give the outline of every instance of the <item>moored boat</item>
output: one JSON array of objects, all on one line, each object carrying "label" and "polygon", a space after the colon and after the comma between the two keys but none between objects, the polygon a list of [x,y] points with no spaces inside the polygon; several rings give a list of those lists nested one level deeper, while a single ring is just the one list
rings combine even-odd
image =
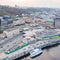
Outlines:
[{"label": "moored boat", "polygon": [[43,52],[39,46],[38,48],[36,48],[32,50],[30,50],[30,57],[33,58],[34,58],[42,54]]}]

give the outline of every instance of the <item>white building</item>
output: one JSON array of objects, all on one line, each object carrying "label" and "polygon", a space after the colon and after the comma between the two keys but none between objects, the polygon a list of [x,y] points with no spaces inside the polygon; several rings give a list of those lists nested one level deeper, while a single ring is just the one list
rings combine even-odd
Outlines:
[{"label": "white building", "polygon": [[24,35],[25,37],[29,37],[37,34],[33,31],[26,31]]},{"label": "white building", "polygon": [[14,20],[13,23],[14,26],[17,25],[25,24],[25,21],[21,19],[22,20]]},{"label": "white building", "polygon": [[17,27],[13,28],[11,28],[4,31],[2,32],[5,33],[7,37],[12,37],[17,35],[21,32],[19,32],[19,28]]}]

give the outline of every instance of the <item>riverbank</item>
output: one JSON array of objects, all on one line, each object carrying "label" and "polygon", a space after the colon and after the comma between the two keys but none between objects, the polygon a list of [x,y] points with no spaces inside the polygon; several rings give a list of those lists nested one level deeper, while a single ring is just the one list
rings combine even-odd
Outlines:
[{"label": "riverbank", "polygon": [[[43,54],[33,59],[33,60],[38,60],[39,58],[40,60],[43,59],[44,56],[47,54],[47,57],[46,58],[48,58],[48,55],[49,55],[49,51],[52,51],[52,48],[55,51],[56,50],[56,52],[53,53],[56,54],[57,51],[60,48],[60,44],[58,43],[59,44],[51,45],[51,46],[47,46],[47,47],[45,47],[42,49],[43,50]],[[30,57],[30,56],[29,56],[30,54],[27,54],[27,55],[21,57],[14,60],[32,60]],[[50,52],[52,54],[53,52]],[[40,58],[42,58],[40,59]],[[58,49],[57,48],[58,48]],[[47,53],[48,53],[48,54]],[[60,55],[60,54],[59,55]],[[57,58],[57,57],[56,57]],[[50,58],[49,58],[50,59]],[[47,59],[46,60],[47,60]]]}]

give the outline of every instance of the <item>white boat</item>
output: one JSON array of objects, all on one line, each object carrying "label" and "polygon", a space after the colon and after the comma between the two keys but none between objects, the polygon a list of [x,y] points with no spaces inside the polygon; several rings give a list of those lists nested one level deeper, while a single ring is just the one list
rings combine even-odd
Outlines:
[{"label": "white boat", "polygon": [[39,46],[38,48],[36,48],[32,50],[30,50],[30,57],[33,58],[34,58],[42,54],[43,52]]}]

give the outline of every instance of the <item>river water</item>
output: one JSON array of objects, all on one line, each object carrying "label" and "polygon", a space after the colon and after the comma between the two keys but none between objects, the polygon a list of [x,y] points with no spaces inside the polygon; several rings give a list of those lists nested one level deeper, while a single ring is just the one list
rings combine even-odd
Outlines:
[{"label": "river water", "polygon": [[[39,56],[33,59],[30,58],[29,56],[21,60],[59,60],[60,60],[60,45],[58,45],[56,46],[50,47],[43,50],[43,54],[42,54]],[[19,60],[20,60],[20,59],[19,58]]]}]

